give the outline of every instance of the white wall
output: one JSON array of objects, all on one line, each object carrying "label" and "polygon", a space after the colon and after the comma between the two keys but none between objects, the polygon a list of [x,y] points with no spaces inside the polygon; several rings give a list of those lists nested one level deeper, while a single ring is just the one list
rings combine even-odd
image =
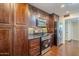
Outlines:
[{"label": "white wall", "polygon": [[[61,16],[60,18],[60,20],[63,23],[63,40],[62,40],[62,43],[65,43],[65,20],[69,19],[79,17],[79,13],[72,14],[70,16],[65,18]],[[75,35],[71,35],[72,38],[69,39],[75,38],[73,36]],[[73,26],[70,26],[71,28],[73,28]],[[79,29],[79,27],[77,27]],[[72,32],[70,32],[72,34]],[[76,25],[73,25],[76,26]],[[70,30],[73,31],[73,30]],[[79,24],[78,24],[79,25]],[[79,31],[79,30],[78,30]],[[73,33],[74,34],[74,33]],[[79,34],[79,33],[78,34]],[[70,35],[70,34],[69,34]],[[76,36],[76,35],[75,36]]]},{"label": "white wall", "polygon": [[64,33],[62,34],[66,37],[64,39],[68,41],[69,41],[74,38],[72,38],[73,36],[73,26],[71,20],[72,19],[67,19],[69,20],[65,20],[64,32],[63,30]]},{"label": "white wall", "polygon": [[62,25],[63,25],[61,21],[58,21],[57,26],[57,38],[58,40],[57,41],[59,46],[62,42],[63,35],[62,28],[63,30]]},{"label": "white wall", "polygon": [[59,19],[59,23],[60,22],[63,24],[62,27],[63,32],[62,30],[63,34],[62,32],[63,37],[61,43],[65,43],[64,38],[65,37],[64,34],[64,25],[65,27],[64,23],[65,23],[62,17],[60,17]]},{"label": "white wall", "polygon": [[[67,20],[70,22],[66,23],[68,24],[68,28],[65,28],[65,30],[68,29],[68,34],[67,32],[68,38],[64,40],[70,41],[72,38],[72,24],[70,20]],[[65,24],[65,25],[66,25],[67,24]],[[66,36],[65,35],[65,37],[66,37]]]},{"label": "white wall", "polygon": [[79,21],[77,21],[72,24],[73,26],[73,40],[79,40]]}]

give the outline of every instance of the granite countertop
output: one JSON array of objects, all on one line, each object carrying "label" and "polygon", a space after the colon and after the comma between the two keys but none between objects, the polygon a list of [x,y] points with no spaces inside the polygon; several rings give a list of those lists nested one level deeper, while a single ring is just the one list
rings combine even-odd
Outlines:
[{"label": "granite countertop", "polygon": [[43,37],[49,38],[52,34],[48,33],[44,34],[46,35],[41,36],[41,34],[30,34],[28,35],[28,39],[33,39]]},{"label": "granite countertop", "polygon": [[28,39],[40,38],[42,36],[38,35],[30,35],[29,34]]}]

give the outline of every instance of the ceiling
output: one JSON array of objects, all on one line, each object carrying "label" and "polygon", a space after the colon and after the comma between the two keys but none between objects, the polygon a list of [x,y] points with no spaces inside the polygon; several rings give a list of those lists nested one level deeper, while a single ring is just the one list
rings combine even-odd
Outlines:
[{"label": "ceiling", "polygon": [[[65,15],[68,10],[70,14],[79,13],[79,4],[77,3],[30,3],[31,5],[36,7],[50,14],[54,13],[60,16],[61,16]],[[65,6],[61,8],[61,5],[63,5]]]}]

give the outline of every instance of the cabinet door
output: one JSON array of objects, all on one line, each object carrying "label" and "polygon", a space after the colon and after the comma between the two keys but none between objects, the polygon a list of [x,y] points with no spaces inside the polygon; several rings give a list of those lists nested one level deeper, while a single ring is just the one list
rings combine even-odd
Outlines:
[{"label": "cabinet door", "polygon": [[14,37],[14,55],[27,55],[28,53],[28,49],[27,51],[28,48],[27,43],[28,45],[27,41],[26,30],[27,29],[21,28],[16,27],[14,31],[15,32]]},{"label": "cabinet door", "polygon": [[11,11],[10,4],[4,3],[0,3],[0,24],[10,24],[11,20]]},{"label": "cabinet door", "polygon": [[27,36],[28,32],[27,32],[28,18],[28,4],[23,3],[21,4],[15,4],[14,8],[15,6],[14,14],[14,18],[15,16],[14,21],[14,26],[15,24],[14,29],[14,50],[13,48],[14,52],[14,55],[28,55],[28,47]]},{"label": "cabinet door", "polygon": [[25,7],[29,7],[25,4],[15,4],[15,21],[17,25],[26,25],[26,21],[27,20],[26,17],[27,19],[26,11],[27,13],[27,8]]},{"label": "cabinet door", "polygon": [[7,27],[8,28],[3,27],[5,28],[0,27],[0,55],[5,55],[3,56],[7,55],[11,55],[12,51],[12,47],[11,49],[12,45],[12,29]]}]

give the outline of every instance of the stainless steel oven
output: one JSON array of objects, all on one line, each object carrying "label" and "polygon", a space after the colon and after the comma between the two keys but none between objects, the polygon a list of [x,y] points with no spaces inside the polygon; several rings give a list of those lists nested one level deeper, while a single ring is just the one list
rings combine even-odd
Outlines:
[{"label": "stainless steel oven", "polygon": [[43,55],[44,54],[50,49],[51,45],[51,40],[48,36],[44,36],[42,37],[41,38],[41,54]]}]

